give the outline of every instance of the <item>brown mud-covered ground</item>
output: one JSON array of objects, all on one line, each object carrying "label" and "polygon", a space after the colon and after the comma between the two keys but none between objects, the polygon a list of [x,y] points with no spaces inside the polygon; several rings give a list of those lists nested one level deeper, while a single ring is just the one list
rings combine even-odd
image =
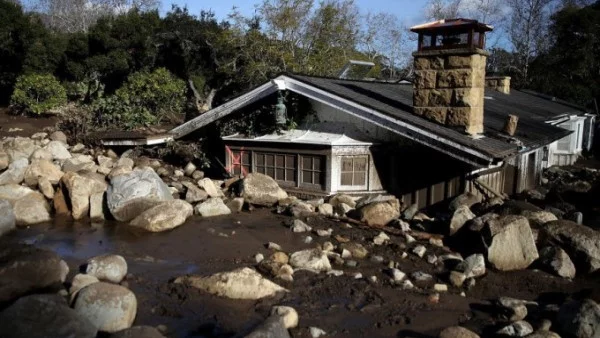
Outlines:
[{"label": "brown mud-covered ground", "polygon": [[[46,127],[54,127],[59,120],[57,116],[41,116],[36,118],[32,118],[28,116],[11,114],[9,108],[4,107],[0,107],[0,138],[7,137],[14,137],[19,136],[24,137],[28,137],[38,132],[42,132]],[[14,131],[10,131],[11,127]]]},{"label": "brown mud-covered ground", "polygon": [[[276,242],[288,253],[315,246],[326,241],[339,244],[334,238],[322,238],[313,233],[309,234],[315,240],[310,244],[304,244],[305,234],[294,234],[285,226],[293,218],[275,214],[266,208],[253,211],[209,219],[192,218],[185,224],[169,232],[154,234],[137,231],[125,225],[108,222],[102,225],[55,220],[54,224],[40,225],[18,230],[0,238],[0,246],[16,242],[24,242],[55,251],[69,263],[72,276],[86,259],[103,253],[116,253],[125,256],[129,266],[129,275],[125,281],[138,298],[138,313],[134,325],[166,325],[168,337],[230,337],[246,333],[267,317],[272,305],[290,305],[298,311],[301,324],[290,332],[295,337],[310,337],[308,327],[315,326],[327,331],[330,337],[436,337],[444,327],[460,324],[489,338],[500,323],[490,310],[489,301],[504,296],[540,301],[540,309],[546,304],[561,304],[567,296],[584,295],[600,301],[599,276],[589,276],[570,281],[534,270],[507,273],[490,271],[462,296],[459,289],[451,287],[449,293],[442,293],[438,304],[429,300],[430,286],[418,291],[408,291],[390,284],[384,271],[389,260],[399,262],[399,269],[408,274],[418,271],[434,274],[438,282],[447,283],[443,270],[410,253],[416,243],[405,246],[404,238],[392,236],[392,244],[381,246],[371,244],[377,230],[353,228],[347,229],[334,220],[312,217],[306,222],[316,229],[333,229],[333,235],[342,235],[366,246],[371,256],[380,255],[385,259],[383,263],[372,261],[369,257],[358,261],[358,267],[333,266],[346,274],[340,277],[299,271],[295,273],[293,283],[277,282],[291,291],[286,294],[257,301],[231,300],[217,297],[170,281],[175,277],[186,274],[209,274],[255,265],[253,255],[260,252],[268,258],[267,242]],[[444,254],[444,249],[427,245],[429,253]],[[361,272],[364,279],[353,279],[354,272]],[[374,275],[379,279],[375,284],[367,279]],[[410,254],[405,260],[400,257],[404,250]]]}]

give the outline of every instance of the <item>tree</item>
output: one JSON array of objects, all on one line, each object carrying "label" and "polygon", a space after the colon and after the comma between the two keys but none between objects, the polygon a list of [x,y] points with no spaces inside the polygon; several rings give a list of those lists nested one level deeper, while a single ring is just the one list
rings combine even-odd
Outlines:
[{"label": "tree", "polygon": [[461,4],[463,0],[429,0],[425,8],[425,15],[428,19],[432,20],[436,20],[458,18]]},{"label": "tree", "polygon": [[389,79],[394,79],[398,78],[400,70],[406,67],[410,64],[411,57],[406,34],[404,33],[407,29],[399,20],[397,16],[387,13],[376,13],[378,14],[368,13],[364,18],[364,28],[361,34],[360,41],[360,48],[365,51],[370,60],[377,64],[381,64],[383,76]]}]

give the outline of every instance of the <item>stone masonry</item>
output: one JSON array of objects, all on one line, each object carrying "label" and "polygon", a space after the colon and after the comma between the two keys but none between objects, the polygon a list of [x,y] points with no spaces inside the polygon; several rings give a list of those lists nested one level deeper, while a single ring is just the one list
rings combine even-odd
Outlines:
[{"label": "stone masonry", "polygon": [[464,128],[465,132],[471,135],[483,133],[484,97],[486,59],[489,54],[483,50],[477,49],[451,49],[447,50],[422,51],[413,53],[415,73],[413,100],[414,113],[430,120],[449,126]]},{"label": "stone masonry", "polygon": [[485,86],[486,88],[490,88],[502,93],[506,94],[510,94],[510,85],[511,77],[505,76],[499,76],[495,77],[486,77],[485,80]]}]

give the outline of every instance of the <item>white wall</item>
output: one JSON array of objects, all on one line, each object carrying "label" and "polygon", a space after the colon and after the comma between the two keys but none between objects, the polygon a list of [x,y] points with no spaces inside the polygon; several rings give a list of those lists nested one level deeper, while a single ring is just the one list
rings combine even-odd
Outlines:
[{"label": "white wall", "polygon": [[586,130],[586,127],[590,129],[593,124],[589,124],[586,126],[586,116],[571,116],[569,120],[556,126],[573,131],[573,133],[559,140],[552,143],[548,146],[548,161],[546,166],[559,165],[573,165],[585,147],[584,143],[585,135],[590,133],[590,130]]}]

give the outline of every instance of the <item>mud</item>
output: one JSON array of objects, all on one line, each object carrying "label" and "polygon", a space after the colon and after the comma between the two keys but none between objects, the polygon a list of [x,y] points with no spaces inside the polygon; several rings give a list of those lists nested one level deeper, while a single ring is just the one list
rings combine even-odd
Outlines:
[{"label": "mud", "polygon": [[[490,331],[500,323],[489,311],[489,300],[503,296],[542,301],[546,304],[561,304],[568,295],[584,295],[600,301],[599,276],[590,276],[569,281],[535,270],[505,273],[491,271],[461,298],[459,289],[451,288],[449,293],[441,294],[439,304],[429,301],[429,291],[407,291],[398,286],[391,285],[383,272],[389,260],[398,261],[400,269],[408,274],[421,271],[434,275],[438,282],[445,282],[444,270],[411,254],[403,260],[400,255],[417,244],[405,245],[403,238],[392,236],[393,245],[374,246],[371,239],[379,232],[369,229],[347,228],[332,220],[314,217],[306,221],[316,229],[334,229],[333,233],[364,244],[372,255],[384,256],[384,263],[375,262],[368,258],[358,261],[358,267],[333,266],[346,272],[340,277],[296,271],[293,283],[277,282],[292,292],[274,298],[252,301],[222,299],[182,285],[169,283],[173,278],[185,274],[208,274],[254,265],[254,255],[259,252],[269,256],[264,243],[277,242],[287,252],[313,247],[326,241],[339,244],[335,239],[309,234],[315,240],[310,244],[304,244],[305,234],[294,234],[284,225],[292,219],[263,209],[212,219],[191,218],[186,224],[169,232],[153,234],[139,231],[122,224],[108,222],[103,224],[76,223],[64,220],[19,230],[0,238],[0,245],[17,242],[24,242],[55,251],[69,263],[71,278],[85,260],[98,254],[115,253],[123,255],[128,262],[129,272],[125,283],[137,296],[139,305],[135,325],[165,325],[168,337],[231,337],[244,334],[265,319],[273,305],[288,305],[297,309],[300,317],[299,327],[290,331],[294,337],[310,337],[309,326],[318,326],[334,337],[436,337],[444,327],[460,324],[488,337]],[[446,249],[428,246],[428,250],[443,254]],[[353,272],[361,272],[365,279],[353,279]],[[376,275],[378,280],[375,284],[367,279]]]}]

